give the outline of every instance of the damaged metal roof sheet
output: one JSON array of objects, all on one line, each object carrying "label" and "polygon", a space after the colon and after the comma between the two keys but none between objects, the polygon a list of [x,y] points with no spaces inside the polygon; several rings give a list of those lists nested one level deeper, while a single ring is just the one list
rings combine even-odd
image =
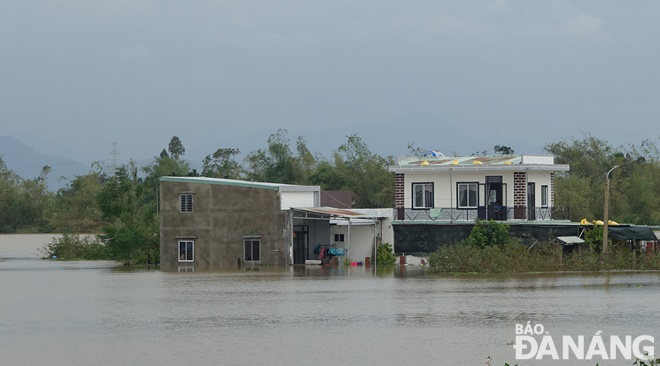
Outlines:
[{"label": "damaged metal roof sheet", "polygon": [[388,171],[393,172],[428,171],[446,171],[450,170],[465,171],[493,170],[512,171],[537,170],[562,171],[567,171],[571,168],[565,164],[555,164],[553,156],[515,155],[513,156],[476,156],[438,157],[432,156],[424,157],[410,156],[398,158],[395,164],[388,166]]},{"label": "damaged metal roof sheet", "polygon": [[430,165],[472,165],[478,162],[485,165],[498,164],[520,164],[522,160],[522,156],[479,156],[457,157],[444,157],[440,158],[432,157],[417,157],[412,156],[408,157],[402,157],[396,163],[401,166],[410,165],[420,165],[426,162]]},{"label": "damaged metal roof sheet", "polygon": [[328,207],[307,207],[301,208],[295,207],[297,208],[292,208],[294,211],[312,213],[331,216],[335,217],[352,218],[384,218],[389,216],[374,210],[373,214],[360,212],[353,210]]}]

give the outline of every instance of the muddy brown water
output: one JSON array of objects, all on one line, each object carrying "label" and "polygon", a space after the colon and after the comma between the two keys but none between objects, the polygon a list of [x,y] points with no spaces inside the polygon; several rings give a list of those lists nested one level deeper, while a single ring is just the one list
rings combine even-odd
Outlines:
[{"label": "muddy brown water", "polygon": [[[604,335],[653,335],[660,340],[660,273],[577,274],[538,274],[495,276],[438,276],[411,269],[374,272],[361,267],[337,268],[306,267],[270,268],[241,272],[167,273],[145,269],[128,269],[111,262],[74,262],[41,260],[14,242],[12,248],[3,237],[0,241],[0,365],[335,365],[483,365],[487,355],[494,359],[493,365],[516,364],[515,354],[510,344],[515,338],[515,324],[531,321],[543,324],[551,335],[591,335],[601,329]],[[550,361],[518,362],[522,365],[595,365],[596,361]],[[621,360],[603,365],[628,365],[633,362]]]}]

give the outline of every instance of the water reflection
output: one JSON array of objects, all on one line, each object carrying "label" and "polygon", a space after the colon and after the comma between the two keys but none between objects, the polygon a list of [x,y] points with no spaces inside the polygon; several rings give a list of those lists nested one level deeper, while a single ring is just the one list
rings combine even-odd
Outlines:
[{"label": "water reflection", "polygon": [[[171,365],[183,363],[240,365],[249,364],[289,365],[314,363],[324,365],[348,364],[377,365],[408,363],[423,365],[481,365],[488,354],[497,361],[493,364],[515,363],[513,350],[507,344],[514,339],[513,324],[530,320],[543,323],[553,334],[592,334],[597,328],[613,334],[654,334],[660,327],[660,315],[654,305],[660,300],[660,274],[654,273],[482,275],[437,275],[419,269],[301,266],[281,268],[261,267],[222,272],[206,271],[160,272],[151,268],[129,268],[110,262],[69,262],[34,260],[5,260],[0,262],[0,351],[6,364],[55,364],[82,365],[152,364]],[[551,362],[525,364],[557,364]]]}]

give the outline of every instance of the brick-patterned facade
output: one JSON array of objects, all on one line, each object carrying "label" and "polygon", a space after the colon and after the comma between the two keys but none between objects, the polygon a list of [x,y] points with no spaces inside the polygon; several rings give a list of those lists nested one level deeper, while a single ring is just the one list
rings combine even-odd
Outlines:
[{"label": "brick-patterned facade", "polygon": [[555,173],[550,173],[550,206],[553,207],[555,206],[554,184],[555,178]]},{"label": "brick-patterned facade", "polygon": [[401,173],[395,173],[395,208],[404,208],[405,198],[404,200],[405,194],[404,190],[405,188],[405,174]]},{"label": "brick-patterned facade", "polygon": [[526,219],[526,209],[527,181],[526,172],[514,172],[514,218],[519,219]]}]

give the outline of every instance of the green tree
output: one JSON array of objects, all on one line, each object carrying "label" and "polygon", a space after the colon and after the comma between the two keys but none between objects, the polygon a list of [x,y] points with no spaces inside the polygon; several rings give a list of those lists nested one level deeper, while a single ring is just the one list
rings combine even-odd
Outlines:
[{"label": "green tree", "polygon": [[315,158],[307,147],[305,141],[302,137],[298,137],[295,147],[296,149],[296,154],[294,154],[290,146],[290,142],[286,130],[280,129],[269,137],[267,142],[268,146],[266,149],[259,149],[248,154],[245,160],[248,165],[246,175],[249,180],[256,181],[280,183],[293,184],[307,184],[317,165]]},{"label": "green tree", "polygon": [[48,166],[44,166],[39,177],[32,179],[23,179],[8,168],[2,159],[0,159],[0,232],[7,232],[9,233],[19,231],[23,232],[44,231],[49,231],[48,224],[44,213],[52,203],[53,195],[47,188],[47,176],[52,169]]},{"label": "green tree", "polygon": [[54,203],[48,212],[48,220],[52,228],[58,232],[88,233],[100,230],[103,223],[101,216],[101,211],[97,202],[97,198],[102,188],[103,183],[107,178],[100,165],[96,164],[97,169],[85,175],[75,177],[63,188],[58,191],[54,199]]},{"label": "green tree", "polygon": [[158,199],[158,191],[160,183],[160,177],[167,176],[188,176],[192,174],[189,162],[179,158],[185,150],[178,137],[174,136],[170,142],[170,156],[164,149],[159,156],[154,157],[152,162],[141,169],[146,175],[144,180],[145,186],[145,193],[144,198],[145,202],[152,202],[155,206]]},{"label": "green tree", "polygon": [[98,202],[104,220],[108,223],[103,229],[102,237],[112,258],[121,261],[127,265],[141,263],[153,264],[157,262],[159,257],[159,221],[156,212],[155,201],[147,200],[148,186],[138,178],[138,169],[132,161],[131,163],[118,168],[113,176],[108,178],[98,196]]},{"label": "green tree", "polygon": [[206,177],[224,178],[231,179],[240,179],[243,171],[241,164],[235,160],[235,156],[239,155],[241,150],[233,148],[218,148],[214,153],[206,156],[203,161],[202,175]]},{"label": "green tree", "polygon": [[495,155],[508,156],[513,155],[514,151],[511,147],[502,145],[495,145],[493,149],[494,149],[494,151]]},{"label": "green tree", "polygon": [[353,192],[355,206],[359,208],[382,207],[392,207],[394,196],[394,176],[387,171],[387,164],[393,164],[393,157],[384,158],[370,151],[366,143],[358,135],[349,135],[345,143],[340,146],[335,154],[335,166],[345,183],[344,188]]},{"label": "green tree", "polygon": [[18,218],[15,212],[17,208],[20,186],[22,179],[13,171],[8,168],[2,158],[0,156],[0,232],[7,233],[14,232],[20,222],[17,221]]},{"label": "green tree", "polygon": [[571,220],[578,221],[582,218],[593,219],[602,219],[604,206],[605,178],[606,172],[617,164],[619,168],[610,175],[610,208],[609,215],[613,220],[639,224],[660,224],[660,167],[658,149],[653,141],[645,140],[638,146],[613,148],[604,141],[589,135],[583,139],[569,142],[563,141],[547,145],[546,150],[555,156],[557,163],[570,164],[570,172],[557,175],[555,181],[555,204],[559,207],[568,207],[571,212]]},{"label": "green tree", "polygon": [[[182,156],[185,154],[185,149],[181,141],[178,136],[173,136],[170,141],[168,145],[168,150],[170,155],[173,159],[177,160]],[[162,152],[161,155],[162,157]]]}]

